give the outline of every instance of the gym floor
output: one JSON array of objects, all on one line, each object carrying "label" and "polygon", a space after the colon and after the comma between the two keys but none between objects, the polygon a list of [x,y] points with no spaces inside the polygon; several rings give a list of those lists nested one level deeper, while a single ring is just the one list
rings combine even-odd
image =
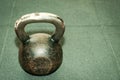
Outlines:
[{"label": "gym floor", "polygon": [[[0,3],[0,80],[120,80],[120,0],[1,0]],[[46,12],[53,13],[58,15],[64,20],[66,28],[65,34],[61,40],[61,44],[63,49],[63,56],[64,56],[62,65],[61,66],[56,72],[47,76],[33,76],[28,74],[22,70],[19,64],[18,59],[19,41],[16,36],[14,29],[14,25],[15,21],[23,15],[30,13],[34,13],[32,12]],[[54,32],[55,27],[54,29],[53,25],[49,24],[41,23],[32,23],[34,24],[27,25],[26,29],[25,29],[28,34],[33,34],[39,32],[50,32],[50,33]]]}]

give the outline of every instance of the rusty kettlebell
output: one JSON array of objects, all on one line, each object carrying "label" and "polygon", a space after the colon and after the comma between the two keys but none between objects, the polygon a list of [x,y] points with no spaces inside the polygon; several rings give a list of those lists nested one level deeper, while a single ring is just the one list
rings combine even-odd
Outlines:
[{"label": "rusty kettlebell", "polygon": [[[15,31],[17,36],[21,42],[19,50],[19,60],[20,64],[24,71],[25,71],[30,74],[35,75],[47,75],[54,72],[55,71],[59,68],[62,62],[63,55],[62,54],[62,49],[59,43],[60,40],[64,33],[64,31],[65,29],[63,20],[58,16],[54,14],[48,13],[32,13],[23,16],[19,19],[16,21],[15,26]],[[37,22],[42,22],[49,23],[53,24],[56,28],[55,32],[51,35],[44,33],[38,33],[30,35],[26,34],[26,33],[24,29],[25,26],[30,23],[39,23]]]}]

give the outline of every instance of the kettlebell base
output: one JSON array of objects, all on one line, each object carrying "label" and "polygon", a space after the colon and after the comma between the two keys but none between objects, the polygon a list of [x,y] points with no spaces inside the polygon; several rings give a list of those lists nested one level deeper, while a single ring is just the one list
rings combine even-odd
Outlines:
[{"label": "kettlebell base", "polygon": [[43,73],[42,68],[41,71],[42,71],[41,73],[39,69],[37,73],[27,70],[21,66],[24,71],[29,74],[35,76],[46,76],[51,74],[57,71],[59,68],[61,64],[59,64],[59,65],[56,69],[52,70],[52,68],[49,72],[45,73],[47,72]]},{"label": "kettlebell base", "polygon": [[55,72],[57,71],[57,69],[49,73],[45,74],[36,74],[29,72],[25,70],[24,71],[29,74],[35,76],[46,76],[50,75]]},{"label": "kettlebell base", "polygon": [[[55,72],[60,66],[62,64],[59,64],[59,67],[57,64],[58,67],[55,69],[51,68],[53,67],[52,64],[50,64],[49,60],[48,60],[43,57],[41,57],[39,61],[39,63],[43,62],[47,64],[44,64],[49,66],[48,67],[50,68],[46,68],[46,69],[41,66],[43,66],[45,65],[40,66],[41,65],[35,66],[28,66],[32,68],[29,70],[25,70],[27,69],[22,67],[24,71],[28,73],[29,74],[36,76],[46,76],[51,74]],[[37,67],[39,68],[35,70],[35,67]],[[34,64],[33,62],[32,64]],[[41,61],[40,62],[40,60],[41,60]],[[42,61],[43,60],[45,61]]]}]

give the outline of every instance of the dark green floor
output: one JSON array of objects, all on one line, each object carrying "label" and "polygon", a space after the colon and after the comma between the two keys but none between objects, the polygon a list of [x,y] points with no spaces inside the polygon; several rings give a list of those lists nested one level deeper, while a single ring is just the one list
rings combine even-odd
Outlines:
[{"label": "dark green floor", "polygon": [[[120,0],[0,0],[0,80],[120,80]],[[18,41],[15,34],[14,29],[14,24],[17,19],[21,16],[28,13],[32,13],[33,12],[48,12],[56,14],[62,17],[65,22],[66,26],[66,30],[65,32],[63,40],[62,38],[64,56],[63,63],[59,69],[54,73],[50,75],[46,76],[33,76],[26,73],[22,70],[19,64],[18,59]],[[51,26],[53,25],[45,24],[30,24],[26,29],[26,30],[29,34],[41,31],[53,31],[54,27]]]}]

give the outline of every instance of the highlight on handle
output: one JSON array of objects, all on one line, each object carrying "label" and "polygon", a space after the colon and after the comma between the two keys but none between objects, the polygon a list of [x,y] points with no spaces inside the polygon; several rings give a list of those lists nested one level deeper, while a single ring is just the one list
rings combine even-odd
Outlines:
[{"label": "highlight on handle", "polygon": [[27,24],[34,23],[39,23],[40,22],[45,23],[49,23],[53,24],[56,28],[56,29],[52,36],[51,37],[52,41],[56,42],[60,42],[59,41],[63,35],[64,33],[65,28],[63,20],[58,16],[54,14],[48,13],[30,13],[32,14],[27,14],[23,16],[19,19],[16,21],[15,26],[15,31],[18,37],[23,43],[27,41],[29,39],[29,35],[25,32],[24,28]]}]

